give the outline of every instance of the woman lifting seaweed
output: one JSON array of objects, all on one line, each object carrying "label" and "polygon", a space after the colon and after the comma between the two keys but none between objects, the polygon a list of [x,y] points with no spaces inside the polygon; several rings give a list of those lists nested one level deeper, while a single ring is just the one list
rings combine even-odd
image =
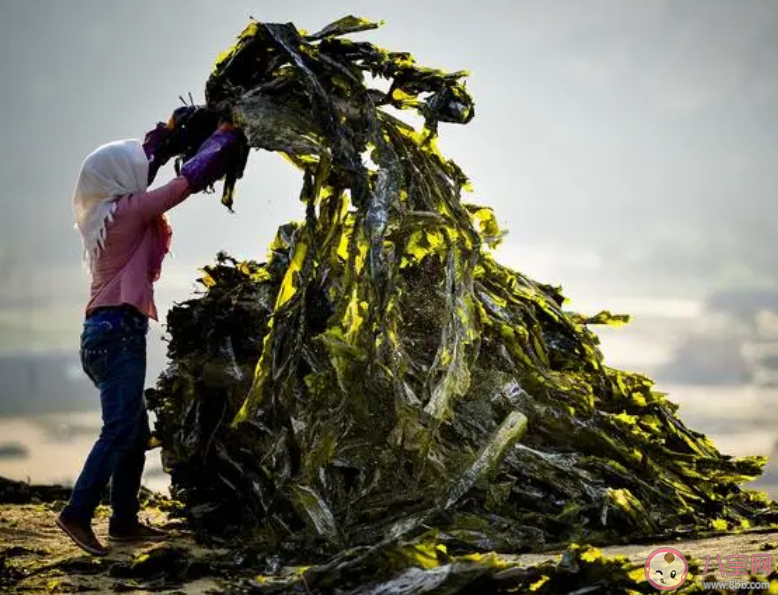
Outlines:
[{"label": "woman lifting seaweed", "polygon": [[106,555],[109,551],[96,537],[91,526],[93,515],[109,482],[112,513],[109,524],[109,539],[115,541],[157,540],[165,538],[165,533],[140,522],[138,496],[150,432],[143,391],[146,371],[146,338],[150,319],[158,320],[152,287],[160,276],[162,262],[169,249],[172,234],[165,213],[194,193],[200,192],[224,176],[241,145],[241,134],[228,125],[219,126],[183,166],[179,175],[158,189],[148,190],[158,170],[170,158],[169,143],[175,127],[172,117],[168,124],[160,123],[146,135],[144,141],[124,140],[103,145],[87,156],[83,163],[73,199],[76,224],[83,241],[85,258],[91,273],[91,291],[85,314],[80,350],[83,369],[100,392],[103,425],[99,436],[86,460],[68,503],[56,519],[57,525],[81,548],[94,555]]}]

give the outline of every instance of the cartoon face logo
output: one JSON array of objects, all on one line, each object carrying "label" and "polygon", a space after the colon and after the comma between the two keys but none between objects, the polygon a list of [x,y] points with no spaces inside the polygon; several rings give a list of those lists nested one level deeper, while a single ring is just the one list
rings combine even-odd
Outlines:
[{"label": "cartoon face logo", "polygon": [[662,547],[652,552],[647,558],[644,569],[647,580],[654,587],[660,590],[673,590],[679,587],[686,579],[688,572],[688,563],[685,557],[678,551],[672,548],[666,547]]}]

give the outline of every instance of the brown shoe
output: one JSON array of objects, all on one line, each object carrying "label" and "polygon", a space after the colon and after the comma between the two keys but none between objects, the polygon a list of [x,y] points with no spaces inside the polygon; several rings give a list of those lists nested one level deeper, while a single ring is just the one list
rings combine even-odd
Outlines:
[{"label": "brown shoe", "polygon": [[134,523],[126,526],[109,526],[109,540],[116,542],[153,541],[161,541],[167,539],[168,533],[139,522]]},{"label": "brown shoe", "polygon": [[110,552],[98,540],[94,534],[90,524],[64,517],[60,514],[56,519],[56,523],[62,531],[72,539],[75,544],[85,551],[95,556],[105,556]]}]

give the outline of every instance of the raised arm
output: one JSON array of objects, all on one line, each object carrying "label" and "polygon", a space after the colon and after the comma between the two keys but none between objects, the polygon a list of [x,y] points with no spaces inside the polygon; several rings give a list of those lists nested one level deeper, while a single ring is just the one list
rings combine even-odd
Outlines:
[{"label": "raised arm", "polygon": [[179,204],[191,194],[192,190],[187,179],[183,176],[179,176],[156,189],[142,193],[129,196],[125,198],[126,203],[122,210],[122,215],[131,217],[140,222],[148,222]]},{"label": "raised arm", "polygon": [[184,164],[180,175],[158,189],[126,197],[120,215],[141,222],[147,222],[164,213],[180,203],[191,194],[200,192],[223,176],[231,159],[234,159],[239,149],[239,133],[225,124],[203,143],[197,154]]}]

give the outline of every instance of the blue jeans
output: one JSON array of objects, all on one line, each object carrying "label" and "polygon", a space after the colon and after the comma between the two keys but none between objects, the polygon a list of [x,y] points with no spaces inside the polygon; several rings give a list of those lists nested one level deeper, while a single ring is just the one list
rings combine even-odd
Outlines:
[{"label": "blue jeans", "polygon": [[112,508],[112,523],[133,523],[139,510],[138,496],[150,432],[144,397],[144,388],[146,368],[146,340],[148,329],[148,319],[130,307],[100,309],[85,320],[81,337],[81,360],[84,371],[100,391],[103,427],[76,483],[69,502],[62,512],[64,516],[86,522],[90,522],[110,479],[110,500]]}]

